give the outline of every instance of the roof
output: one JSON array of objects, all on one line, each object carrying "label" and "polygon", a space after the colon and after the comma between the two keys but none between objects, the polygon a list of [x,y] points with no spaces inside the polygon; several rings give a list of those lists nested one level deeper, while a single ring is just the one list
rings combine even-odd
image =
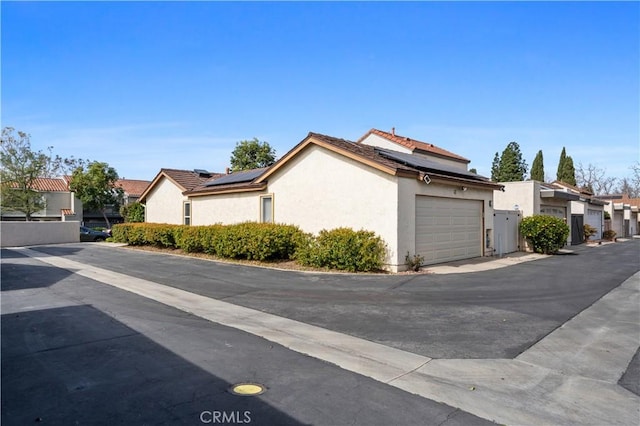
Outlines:
[{"label": "roof", "polygon": [[584,188],[580,188],[561,181],[556,180],[551,183],[552,185],[561,187],[566,188],[583,195],[592,196],[593,194],[592,192]]},{"label": "roof", "polygon": [[[33,185],[30,189],[37,191],[44,192],[70,192],[68,182],[65,178],[61,177],[55,178],[46,178],[42,177],[34,179]],[[13,186],[16,187],[15,183]]]},{"label": "roof", "polygon": [[202,184],[213,177],[224,175],[219,173],[210,173],[206,174],[201,171],[185,170],[162,168],[153,180],[140,195],[140,199],[142,202],[154,186],[163,178],[167,178],[180,188],[182,192],[190,191]]},{"label": "roof", "polygon": [[[428,165],[423,163],[424,157],[379,148],[317,133],[310,132],[306,138],[286,154],[267,171],[253,182],[259,183],[264,181],[298,153],[311,144],[315,144],[395,176],[410,177],[422,179],[424,175],[428,173],[430,177],[442,180],[449,180],[499,189],[503,186],[492,182],[481,176],[466,172],[453,169],[435,162],[428,161]],[[399,159],[400,155],[404,158]]]},{"label": "roof", "polygon": [[116,182],[116,185],[122,188],[127,195],[131,196],[135,196],[133,197],[140,196],[144,192],[151,182],[151,181],[142,180],[120,179]]},{"label": "roof", "polygon": [[230,192],[243,192],[261,190],[266,187],[266,183],[255,183],[253,182],[269,168],[267,167],[235,172],[227,174],[218,175],[213,178],[206,181],[186,193],[191,196],[199,196]]},{"label": "roof", "polygon": [[464,163],[469,163],[470,160],[432,144],[416,140],[395,134],[395,131],[390,133],[373,128],[355,142],[362,145],[362,141],[372,134],[382,137],[390,141],[410,149],[413,151],[420,151],[437,156]]}]

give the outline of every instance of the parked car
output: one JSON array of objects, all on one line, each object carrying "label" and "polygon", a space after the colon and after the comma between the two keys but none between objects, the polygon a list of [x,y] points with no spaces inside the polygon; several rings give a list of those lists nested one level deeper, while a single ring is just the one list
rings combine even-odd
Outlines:
[{"label": "parked car", "polygon": [[82,226],[80,228],[80,241],[84,242],[89,241],[93,242],[104,241],[111,236],[103,231],[98,231]]}]

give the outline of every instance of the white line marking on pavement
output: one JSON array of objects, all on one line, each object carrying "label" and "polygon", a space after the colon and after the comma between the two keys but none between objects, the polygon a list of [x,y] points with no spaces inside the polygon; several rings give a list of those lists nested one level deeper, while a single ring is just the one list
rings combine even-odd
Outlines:
[{"label": "white line marking on pavement", "polygon": [[[640,423],[640,397],[618,386],[619,369],[638,347],[638,307],[631,306],[640,291],[639,272],[595,304],[514,360],[440,359],[436,360],[340,333],[198,295],[182,290],[27,249],[20,251],[35,259],[97,281],[134,293],[193,314],[211,321],[254,334],[298,352],[333,363],[343,368],[433,400],[450,405],[484,418],[506,424],[579,424],[584,425],[618,424],[627,425]],[[615,374],[590,373],[587,368],[592,361],[591,370],[605,370],[611,365],[615,365]],[[608,355],[600,351],[601,345],[609,345],[610,353],[621,350],[621,354],[612,355],[613,360],[606,360]],[[570,347],[580,347],[585,356],[573,356]],[[568,334],[570,338],[569,348],[562,341]],[[598,327],[592,328],[592,320],[598,321]],[[597,369],[598,362],[603,362],[603,368]],[[574,361],[577,368],[568,368]]]}]

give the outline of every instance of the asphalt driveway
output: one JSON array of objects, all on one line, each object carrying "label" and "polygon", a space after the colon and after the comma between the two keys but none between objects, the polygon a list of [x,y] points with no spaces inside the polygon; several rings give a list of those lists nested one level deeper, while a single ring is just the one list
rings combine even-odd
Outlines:
[{"label": "asphalt driveway", "polygon": [[141,278],[238,305],[285,317],[433,358],[513,358],[592,304],[640,269],[640,239],[591,248],[581,247],[572,255],[561,255],[497,270],[468,274],[432,275],[359,275],[301,273],[218,263],[204,260],[95,245],[38,246],[35,250]]}]

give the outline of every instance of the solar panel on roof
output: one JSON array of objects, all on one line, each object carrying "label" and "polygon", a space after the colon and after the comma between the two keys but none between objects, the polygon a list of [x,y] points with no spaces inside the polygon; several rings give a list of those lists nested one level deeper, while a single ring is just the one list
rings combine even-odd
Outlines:
[{"label": "solar panel on roof", "polygon": [[206,183],[205,186],[207,187],[230,184],[248,182],[252,181],[263,173],[266,169],[254,169],[248,171],[232,173],[223,176]]},{"label": "solar panel on roof", "polygon": [[478,180],[486,180],[486,178],[476,174],[463,170],[448,166],[421,156],[394,151],[380,148],[376,148],[377,153],[386,158],[402,163],[402,164],[420,169],[430,170],[436,172],[443,172],[447,174],[452,174]]}]

